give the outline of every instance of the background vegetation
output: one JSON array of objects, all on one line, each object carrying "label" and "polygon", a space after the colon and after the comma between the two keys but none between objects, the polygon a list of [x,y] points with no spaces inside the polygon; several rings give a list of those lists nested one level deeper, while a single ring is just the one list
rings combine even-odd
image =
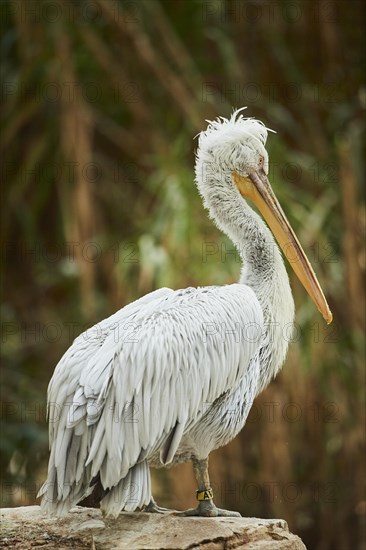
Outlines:
[{"label": "background vegetation", "polygon": [[[365,227],[365,209],[361,194],[365,103],[363,1],[151,0],[17,1],[2,1],[2,188],[4,195],[1,226],[3,249],[2,353],[2,435],[1,440],[2,506],[33,503],[48,460],[45,391],[55,365],[76,334],[130,301],[162,285],[174,287],[236,282],[240,267],[228,241],[208,222],[193,182],[195,136],[205,125],[205,119],[230,114],[233,107],[249,106],[247,112],[278,132],[268,138],[272,183],[321,280],[334,314],[334,325],[327,327],[291,273],[297,309],[297,330],[283,372],[257,400],[245,429],[230,445],[212,454],[211,469],[217,504],[259,517],[281,517],[314,549],[365,548],[363,536],[366,509],[362,455],[364,451],[364,382],[363,345],[365,252],[361,243]],[[155,491],[161,504],[181,508],[194,504],[194,484],[189,465],[158,473]]]}]

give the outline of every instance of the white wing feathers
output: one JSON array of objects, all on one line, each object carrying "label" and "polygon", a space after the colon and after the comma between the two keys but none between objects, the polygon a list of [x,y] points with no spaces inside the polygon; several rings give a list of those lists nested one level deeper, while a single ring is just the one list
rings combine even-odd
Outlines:
[{"label": "white wing feathers", "polygon": [[[104,488],[113,489],[101,502],[109,513],[117,514],[122,509],[133,509],[149,502],[151,495],[147,460],[159,451],[163,463],[171,462],[185,433],[207,412],[207,404],[212,403],[221,395],[238,384],[259,346],[263,325],[262,311],[253,291],[244,285],[237,284],[224,287],[212,287],[175,291],[164,289],[154,292],[131,304],[77,338],[57,366],[48,389],[51,453],[48,479],[39,494],[47,493],[45,508],[52,512],[62,513],[87,494],[90,481],[98,475]],[[127,486],[131,485],[133,479],[136,486],[134,505],[129,498]],[[57,491],[51,492],[45,487],[49,482],[57,484]]]}]

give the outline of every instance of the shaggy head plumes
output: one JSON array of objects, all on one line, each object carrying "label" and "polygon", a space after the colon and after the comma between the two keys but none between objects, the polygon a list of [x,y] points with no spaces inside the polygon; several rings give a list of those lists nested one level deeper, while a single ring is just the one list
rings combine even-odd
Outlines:
[{"label": "shaggy head plumes", "polygon": [[265,127],[263,123],[252,118],[244,118],[241,113],[246,107],[235,110],[230,118],[220,117],[213,121],[206,121],[209,123],[207,129],[199,134],[196,167],[197,180],[198,180],[198,169],[202,178],[202,164],[213,163],[220,169],[232,171],[234,170],[243,175],[247,175],[250,168],[258,168],[259,164],[263,168],[266,174],[268,173],[268,154],[265,147],[268,131],[273,131]]}]

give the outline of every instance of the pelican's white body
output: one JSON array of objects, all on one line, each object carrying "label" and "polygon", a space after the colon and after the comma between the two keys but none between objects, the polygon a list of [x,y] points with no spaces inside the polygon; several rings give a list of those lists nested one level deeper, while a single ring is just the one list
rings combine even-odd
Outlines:
[{"label": "pelican's white body", "polygon": [[233,170],[245,176],[248,168],[262,160],[264,170],[268,172],[268,156],[264,146],[268,132],[262,123],[233,114],[230,120],[222,119],[209,125],[207,131],[200,134],[196,165],[196,183],[211,216],[237,247],[244,261],[240,283],[221,287],[190,288],[182,290],[159,289],[130,304],[77,338],[57,366],[48,389],[50,452],[48,478],[39,493],[43,495],[42,507],[51,513],[62,515],[91,491],[90,484],[98,476],[104,489],[109,489],[101,504],[108,514],[116,515],[122,510],[136,510],[151,501],[149,465],[158,466],[207,457],[211,451],[229,442],[243,427],[254,398],[278,372],[285,358],[294,315],[294,307],[287,274],[279,251],[269,230],[242,198],[232,180]]}]

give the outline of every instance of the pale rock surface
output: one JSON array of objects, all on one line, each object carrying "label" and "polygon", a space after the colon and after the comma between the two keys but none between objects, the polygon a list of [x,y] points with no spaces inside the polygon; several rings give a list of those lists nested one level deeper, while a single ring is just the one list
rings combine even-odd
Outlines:
[{"label": "pale rock surface", "polygon": [[300,538],[290,533],[284,520],[271,520],[252,518],[183,518],[169,514],[165,515],[142,513],[123,513],[116,519],[104,518],[98,509],[76,507],[63,519],[48,518],[42,515],[39,505],[25,507],[1,509],[1,523],[0,548],[23,550],[31,549],[118,550],[222,550],[240,549],[249,550],[307,550]]}]

